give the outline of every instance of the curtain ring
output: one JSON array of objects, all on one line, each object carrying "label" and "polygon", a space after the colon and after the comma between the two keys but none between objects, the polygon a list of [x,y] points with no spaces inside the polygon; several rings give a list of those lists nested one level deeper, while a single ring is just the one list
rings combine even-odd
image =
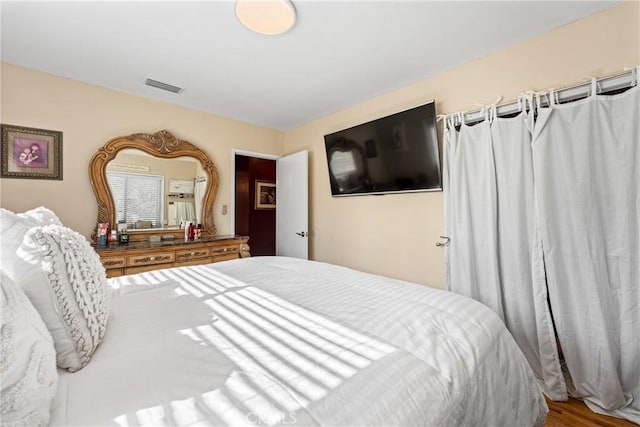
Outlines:
[{"label": "curtain ring", "polygon": [[441,239],[445,239],[445,241],[443,242],[437,242],[434,244],[438,247],[442,247],[447,246],[450,242],[450,238],[446,236],[440,236]]}]

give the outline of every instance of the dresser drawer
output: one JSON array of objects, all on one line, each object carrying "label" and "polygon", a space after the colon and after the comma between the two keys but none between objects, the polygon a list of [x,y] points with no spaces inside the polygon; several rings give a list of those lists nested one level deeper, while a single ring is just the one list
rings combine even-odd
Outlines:
[{"label": "dresser drawer", "polygon": [[151,255],[136,255],[127,257],[127,267],[133,267],[147,265],[153,265],[167,263],[172,263],[174,260],[174,252],[159,252]]},{"label": "dresser drawer", "polygon": [[108,278],[119,277],[124,275],[125,273],[123,268],[119,268],[117,269],[107,269],[106,272],[106,277]]},{"label": "dresser drawer", "polygon": [[121,268],[125,266],[126,260],[125,256],[115,256],[113,257],[105,257],[101,258],[102,265],[103,265],[105,269],[109,270],[110,269],[117,269]]},{"label": "dresser drawer", "polygon": [[236,253],[228,253],[214,256],[213,258],[213,262],[217,262],[235,259],[239,259],[239,255],[236,250]]},{"label": "dresser drawer", "polygon": [[198,249],[180,250],[175,252],[175,261],[178,262],[206,258],[210,256],[210,250],[207,248],[200,248]]},{"label": "dresser drawer", "polygon": [[211,249],[211,255],[216,257],[222,255],[233,254],[237,254],[239,251],[239,246],[229,246],[225,247],[215,247]]}]

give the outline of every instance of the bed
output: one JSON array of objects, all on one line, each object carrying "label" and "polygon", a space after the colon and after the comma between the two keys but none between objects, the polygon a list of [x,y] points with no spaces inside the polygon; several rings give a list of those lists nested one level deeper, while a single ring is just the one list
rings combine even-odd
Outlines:
[{"label": "bed", "polygon": [[451,293],[323,263],[280,257],[256,257],[205,265],[154,271],[111,279],[111,310],[104,338],[87,365],[76,373],[59,370],[58,386],[51,410],[51,425],[68,426],[121,425],[308,425],[543,426],[548,411],[543,395],[523,355],[497,316],[482,304]]}]

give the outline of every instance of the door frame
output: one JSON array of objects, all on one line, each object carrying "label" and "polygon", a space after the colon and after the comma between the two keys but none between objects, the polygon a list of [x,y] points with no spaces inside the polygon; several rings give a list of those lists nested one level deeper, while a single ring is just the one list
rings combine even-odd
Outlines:
[{"label": "door frame", "polygon": [[276,161],[282,155],[277,155],[240,149],[232,148],[231,159],[231,195],[229,203],[229,212],[231,225],[230,230],[231,235],[235,235],[235,203],[236,181],[236,162],[235,164],[236,155],[239,155]]}]

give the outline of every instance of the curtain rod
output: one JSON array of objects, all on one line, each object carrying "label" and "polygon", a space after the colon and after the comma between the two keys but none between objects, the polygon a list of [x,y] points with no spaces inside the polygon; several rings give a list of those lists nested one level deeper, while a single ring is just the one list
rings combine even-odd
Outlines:
[{"label": "curtain rod", "polygon": [[[568,87],[548,90],[540,99],[540,106],[545,107],[549,106],[549,94],[554,92],[558,103],[565,103],[586,97],[590,94],[592,81],[585,81]],[[636,86],[638,83],[638,76],[633,74],[639,71],[635,68],[615,75],[604,77],[597,79],[597,93],[600,94]],[[498,117],[517,113],[521,108],[517,99],[496,106],[496,113]],[[485,119],[485,110],[482,108],[468,112],[463,112],[462,115],[466,124],[475,123]],[[454,122],[456,126],[461,124],[457,112],[446,116],[453,116]]]}]

